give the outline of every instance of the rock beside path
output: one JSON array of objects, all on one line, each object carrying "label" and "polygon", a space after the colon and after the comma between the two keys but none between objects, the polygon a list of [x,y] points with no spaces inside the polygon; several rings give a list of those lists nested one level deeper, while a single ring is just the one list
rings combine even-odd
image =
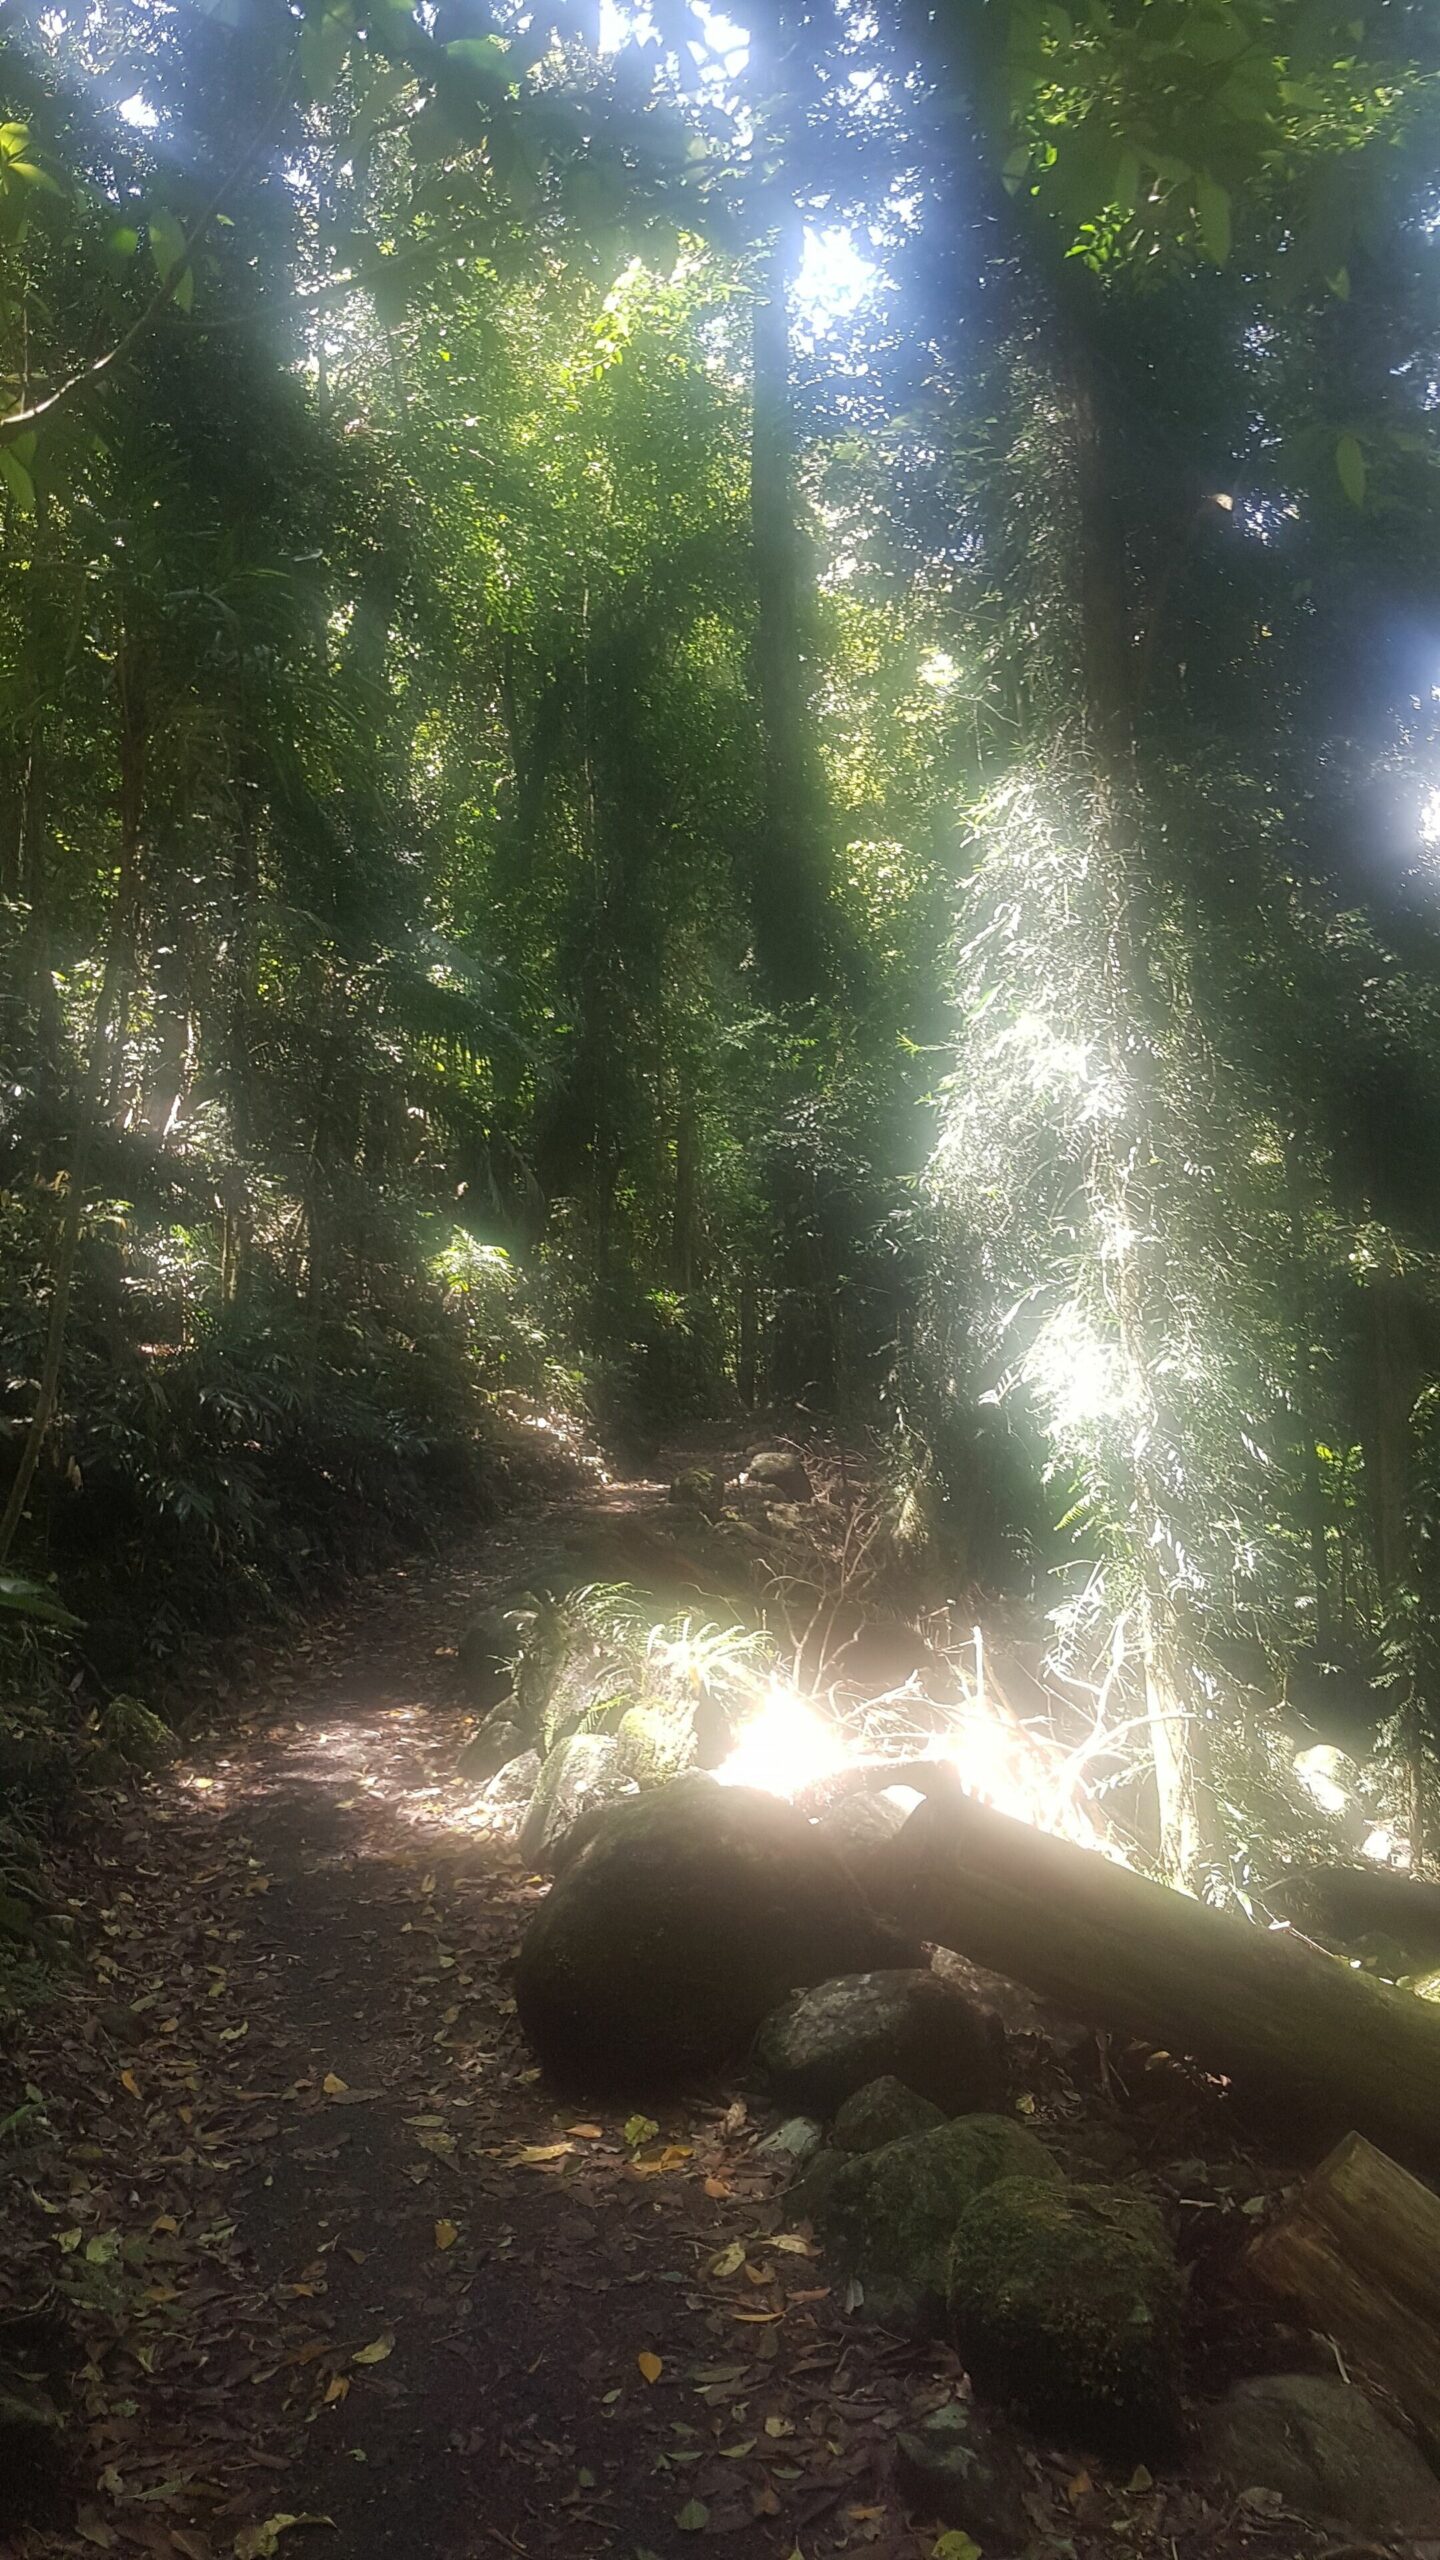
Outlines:
[{"label": "rock beside path", "polygon": [[795,1503],[807,1503],[813,1498],[813,1488],[803,1459],[794,1451],[767,1449],[758,1452],[750,1458],[746,1472],[746,1482],[768,1498]]},{"label": "rock beside path", "polygon": [[547,1868],[581,1817],[617,1801],[634,1789],[615,1738],[601,1734],[579,1734],[566,1737],[546,1756],[516,1844],[521,1858],[537,1868]]},{"label": "rock beside path", "polygon": [[892,2076],[948,2114],[995,2108],[1003,2099],[1006,2083],[1005,2033],[994,2016],[925,1968],[866,1972],[828,1981],[791,1999],[766,2021],[756,2044],[756,2061],[785,2105],[826,2116],[869,2081]]},{"label": "rock beside path", "polygon": [[543,1766],[539,1753],[532,1749],[520,1752],[496,1772],[482,1791],[480,1799],[489,1831],[499,1839],[513,1842],[517,1837],[534,1795]]},{"label": "rock beside path", "polygon": [[955,2230],[949,2265],[949,2309],[953,2340],[979,2392],[1017,2404],[1046,2432],[1069,2436],[1079,2445],[1162,2457],[1174,2448],[1179,2424],[1179,2324],[1182,2278],[1160,2216],[1146,2198],[1124,2189],[1012,2175],[987,2186],[966,2206]]},{"label": "rock beside path", "polygon": [[1256,2489],[1274,2493],[1292,2512],[1352,2535],[1388,2541],[1398,2537],[1440,2538],[1440,2483],[1411,2441],[1377,2412],[1361,2392],[1334,2376],[1268,2375],[1239,2382],[1209,2415],[1202,2429],[1202,2457],[1236,2494]]},{"label": "rock beside path", "polygon": [[887,2326],[916,2336],[935,2333],[944,2327],[951,2249],[962,2217],[979,2194],[996,2181],[1059,2181],[1060,2172],[1041,2141],[1013,2119],[973,2114],[864,2154],[821,2153],[790,2198],[790,2209],[813,2220],[826,2245],[862,2289],[855,2307]]},{"label": "rock beside path", "polygon": [[534,1628],[537,1613],[531,1608],[507,1608],[492,1606],[480,1612],[463,1632],[456,1648],[461,1681],[472,1704],[483,1709],[493,1708],[513,1690],[516,1662]]},{"label": "rock beside path", "polygon": [[633,2095],[685,2084],[738,2054],[787,1992],[852,1967],[880,1964],[896,1947],[892,1931],[866,1906],[839,1859],[800,1813],[773,1796],[691,1775],[609,1809],[535,1915],[522,1947],[516,1981],[519,2018],[542,2062],[564,2084]]},{"label": "rock beside path", "polygon": [[956,2400],[935,2411],[896,2439],[896,2483],[915,2515],[960,2530],[997,2557],[1030,2541],[1031,2530],[1024,2503],[1026,2476],[1019,2456],[971,2403]]}]

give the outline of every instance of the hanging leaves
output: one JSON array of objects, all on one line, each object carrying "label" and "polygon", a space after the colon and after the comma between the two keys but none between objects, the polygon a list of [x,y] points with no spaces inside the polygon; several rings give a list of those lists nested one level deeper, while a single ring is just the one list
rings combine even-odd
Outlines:
[{"label": "hanging leaves", "polygon": [[146,225],[148,244],[158,280],[169,288],[170,298],[181,311],[189,312],[193,305],[194,283],[193,269],[188,262],[186,235],[181,223],[168,208],[159,205],[148,212]]},{"label": "hanging leaves", "polygon": [[1357,437],[1351,432],[1340,434],[1335,447],[1336,468],[1343,492],[1355,507],[1362,507],[1365,501],[1367,482],[1367,469],[1363,450]]}]

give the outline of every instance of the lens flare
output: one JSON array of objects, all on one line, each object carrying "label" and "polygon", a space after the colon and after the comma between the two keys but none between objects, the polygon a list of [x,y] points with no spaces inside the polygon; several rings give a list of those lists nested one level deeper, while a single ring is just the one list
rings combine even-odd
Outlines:
[{"label": "lens flare", "polygon": [[852,1756],[836,1728],[795,1692],[776,1679],[771,1684],[757,1711],[741,1731],[736,1746],[715,1774],[722,1784],[754,1786],[788,1800],[843,1767]]}]

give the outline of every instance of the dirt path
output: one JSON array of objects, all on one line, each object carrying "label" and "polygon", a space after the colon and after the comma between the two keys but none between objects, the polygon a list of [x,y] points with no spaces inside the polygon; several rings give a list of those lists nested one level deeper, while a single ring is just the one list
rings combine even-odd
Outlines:
[{"label": "dirt path", "polygon": [[906,2414],[954,2388],[951,2360],[853,2336],[801,2236],[790,2233],[742,2102],[700,2100],[653,2129],[555,2108],[514,2027],[508,1966],[536,1885],[467,1827],[452,1664],[436,1653],[534,1547],[523,1537],[468,1559],[385,1577],[243,1705],[227,1747],[198,1755],[152,1788],[108,1846],[110,1897],[73,1989],[39,2024],[24,2067],[40,2100],[20,2206],[39,2340],[69,2385],[89,2452],[20,2538],[25,2554],[138,2549],[195,2560],[311,2549],[328,2560],[550,2553],[669,2560],[714,2538],[745,2560],[863,2549],[908,2556],[936,2542],[908,2524],[888,2485],[889,2447]]}]

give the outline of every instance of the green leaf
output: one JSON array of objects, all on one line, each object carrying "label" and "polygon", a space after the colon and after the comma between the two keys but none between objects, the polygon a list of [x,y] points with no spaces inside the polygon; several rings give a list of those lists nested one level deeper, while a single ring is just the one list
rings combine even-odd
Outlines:
[{"label": "green leaf", "polygon": [[1208,257],[1218,266],[1228,262],[1231,246],[1231,208],[1229,191],[1202,173],[1196,182],[1196,206],[1202,243]]},{"label": "green leaf", "polygon": [[982,2560],[981,2547],[967,2534],[957,2529],[943,2533],[932,2548],[932,2560]]},{"label": "green leaf", "polygon": [[[164,207],[157,207],[146,217],[150,251],[158,276],[163,283],[187,255],[185,233],[176,216]],[[193,272],[187,262],[172,289],[172,298],[180,309],[189,311],[193,300]]]},{"label": "green leaf", "polygon": [[456,39],[445,47],[447,58],[473,71],[492,74],[505,67],[510,48],[507,42],[496,34],[484,37]]},{"label": "green leaf", "polygon": [[7,177],[38,187],[41,191],[60,197],[64,192],[57,180],[33,161],[20,158],[11,158],[4,164]]},{"label": "green leaf", "polygon": [[690,2500],[678,2513],[675,2519],[677,2527],[682,2530],[696,2532],[705,2530],[709,2520],[709,2507],[701,2500]]},{"label": "green leaf", "polygon": [[[0,477],[8,488],[18,508],[25,513],[33,513],[35,506],[35,489],[32,477],[11,446],[0,446]],[[26,1614],[46,1617],[50,1612],[31,1605],[15,1596],[16,1586],[7,1587],[0,1581],[0,1607],[19,1610]]]},{"label": "green leaf", "polygon": [[1335,451],[1336,468],[1343,490],[1352,503],[1358,507],[1363,505],[1366,493],[1367,473],[1363,451],[1358,439],[1352,433],[1344,433],[1338,438]]},{"label": "green leaf", "polygon": [[135,255],[139,247],[139,234],[135,228],[127,224],[121,224],[114,227],[108,235],[107,246],[115,256],[127,259]]},{"label": "green leaf", "polygon": [[[19,1576],[0,1574],[0,1609],[40,1619],[58,1627],[77,1630],[85,1623],[73,1613],[45,1586]],[[0,447],[0,469],[14,458],[15,447]]]}]

